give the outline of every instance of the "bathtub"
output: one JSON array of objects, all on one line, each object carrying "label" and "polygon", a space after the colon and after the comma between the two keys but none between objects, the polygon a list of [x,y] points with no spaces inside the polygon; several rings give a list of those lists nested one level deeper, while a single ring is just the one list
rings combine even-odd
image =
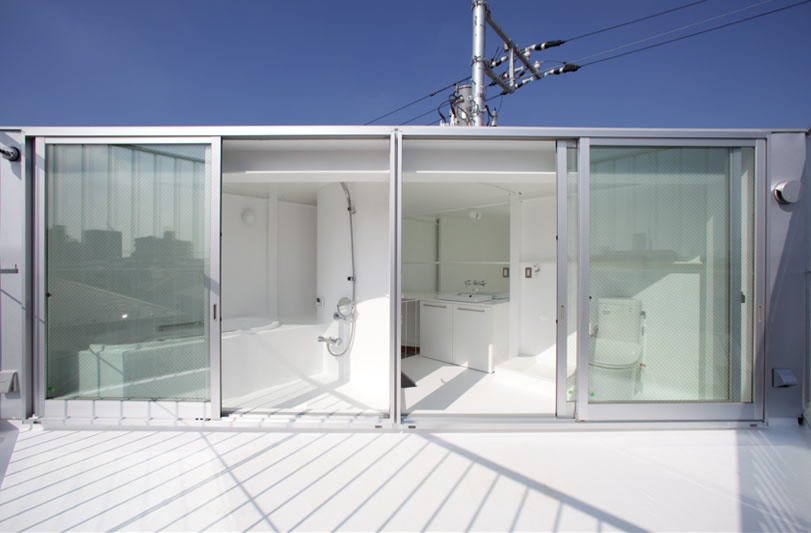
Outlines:
[{"label": "bathtub", "polygon": [[281,325],[279,321],[270,319],[265,317],[249,317],[241,317],[223,318],[221,328],[223,334],[239,331],[252,331],[276,329]]},{"label": "bathtub", "polygon": [[209,398],[209,358],[208,344],[203,337],[196,336],[187,338],[160,340],[128,344],[94,344],[77,354],[78,376],[78,390],[74,395],[81,398],[176,399],[205,400]]},{"label": "bathtub", "polygon": [[[284,324],[272,319],[260,317],[236,317],[223,319],[221,340],[222,384],[223,406],[227,408],[241,408],[245,398],[255,397],[275,388],[301,381],[310,382],[314,376],[323,376],[335,363],[326,359],[324,345],[317,341],[318,336],[324,334],[324,326],[317,324]],[[277,408],[285,405],[268,405]]]}]

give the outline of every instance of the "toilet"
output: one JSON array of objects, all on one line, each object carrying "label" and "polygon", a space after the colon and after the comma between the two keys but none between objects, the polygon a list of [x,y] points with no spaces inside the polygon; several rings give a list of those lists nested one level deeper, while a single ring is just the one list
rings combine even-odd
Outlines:
[{"label": "toilet", "polygon": [[639,300],[620,298],[600,298],[597,302],[598,317],[594,331],[590,338],[590,377],[590,401],[602,402],[631,401],[640,387],[644,353],[644,335],[642,306]]}]

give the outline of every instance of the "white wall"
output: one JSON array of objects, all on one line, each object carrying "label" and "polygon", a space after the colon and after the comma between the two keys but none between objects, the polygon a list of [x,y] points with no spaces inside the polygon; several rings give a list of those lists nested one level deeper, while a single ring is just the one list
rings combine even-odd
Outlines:
[{"label": "white wall", "polygon": [[[521,255],[520,271],[512,274],[520,277],[520,288],[521,292],[519,338],[518,351],[524,355],[535,355],[554,356],[554,349],[556,342],[556,280],[557,276],[556,263],[556,197],[543,197],[521,201]],[[524,268],[531,268],[532,278],[525,278]]]},{"label": "white wall", "polygon": [[277,244],[278,248],[276,281],[279,315],[282,323],[312,322],[316,311],[317,255],[316,251],[317,231],[317,209],[313,206],[278,201]]},{"label": "white wall", "polygon": [[435,263],[438,259],[437,248],[438,231],[437,218],[404,218],[402,222],[402,259],[403,263],[402,272],[402,291],[408,293],[437,293],[437,267]]},{"label": "white wall", "polygon": [[[351,383],[352,400],[361,408],[384,410],[388,408],[390,350],[389,345],[390,326],[389,291],[390,257],[388,199],[388,183],[351,183],[349,187],[356,212],[354,219],[356,275],[356,302],[357,306],[355,340],[351,350],[342,357],[331,357],[324,349],[325,367],[337,377],[340,383]],[[325,307],[318,310],[318,317],[327,335],[348,335],[346,322],[333,320],[337,302],[341,297],[351,297],[352,285],[346,278],[351,275],[349,224],[345,198],[339,183],[324,186],[318,193],[317,244],[317,293],[325,300]]]},{"label": "white wall", "polygon": [[[222,312],[224,318],[244,316],[270,316],[267,297],[268,287],[268,199],[223,193],[222,198]],[[250,225],[243,220],[243,214],[249,210],[253,212],[253,221]]]},{"label": "white wall", "polygon": [[[509,278],[504,278],[501,269],[509,263],[509,216],[486,214],[476,221],[465,215],[454,214],[439,217],[439,292],[455,292],[465,290],[464,280],[486,280],[487,286],[483,289],[488,292],[509,292]],[[469,262],[504,262],[504,265],[466,264],[452,264],[456,262]]]}]

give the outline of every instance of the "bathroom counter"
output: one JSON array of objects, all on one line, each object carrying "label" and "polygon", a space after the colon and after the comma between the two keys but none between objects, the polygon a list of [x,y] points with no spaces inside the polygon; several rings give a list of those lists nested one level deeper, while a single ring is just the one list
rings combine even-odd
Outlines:
[{"label": "bathroom counter", "polygon": [[453,300],[444,300],[439,298],[440,294],[436,293],[408,293],[403,295],[403,301],[431,301],[449,303],[468,305],[491,307],[507,303],[511,300],[508,298],[501,298],[480,302],[469,302]]}]

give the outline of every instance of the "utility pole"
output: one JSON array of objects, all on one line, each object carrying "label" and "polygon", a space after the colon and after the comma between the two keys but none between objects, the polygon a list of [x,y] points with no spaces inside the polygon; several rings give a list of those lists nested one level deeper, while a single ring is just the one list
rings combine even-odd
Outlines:
[{"label": "utility pole", "polygon": [[[480,127],[484,125],[484,113],[489,111],[486,105],[486,91],[485,76],[491,80],[490,86],[498,85],[502,90],[502,95],[511,94],[528,83],[552,75],[557,75],[578,70],[580,66],[570,63],[563,63],[562,66],[541,71],[541,61],[531,63],[530,58],[531,53],[562,45],[566,41],[556,40],[539,43],[520,49],[516,44],[493,19],[487,4],[487,0],[473,0],[473,50],[471,64],[472,68],[471,85],[458,86],[454,93],[449,124],[453,126],[460,125]],[[485,35],[488,24],[503,41],[506,55],[492,61],[485,58]],[[499,75],[492,70],[508,61],[508,69]],[[495,114],[490,124],[495,126]],[[517,67],[516,60],[520,63]]]},{"label": "utility pole", "polygon": [[485,100],[486,88],[484,83],[485,69],[485,40],[487,13],[487,0],[473,0],[473,46],[472,69],[472,96],[473,100],[471,108],[472,121],[472,125],[478,127],[483,125],[483,114],[485,110]]}]

